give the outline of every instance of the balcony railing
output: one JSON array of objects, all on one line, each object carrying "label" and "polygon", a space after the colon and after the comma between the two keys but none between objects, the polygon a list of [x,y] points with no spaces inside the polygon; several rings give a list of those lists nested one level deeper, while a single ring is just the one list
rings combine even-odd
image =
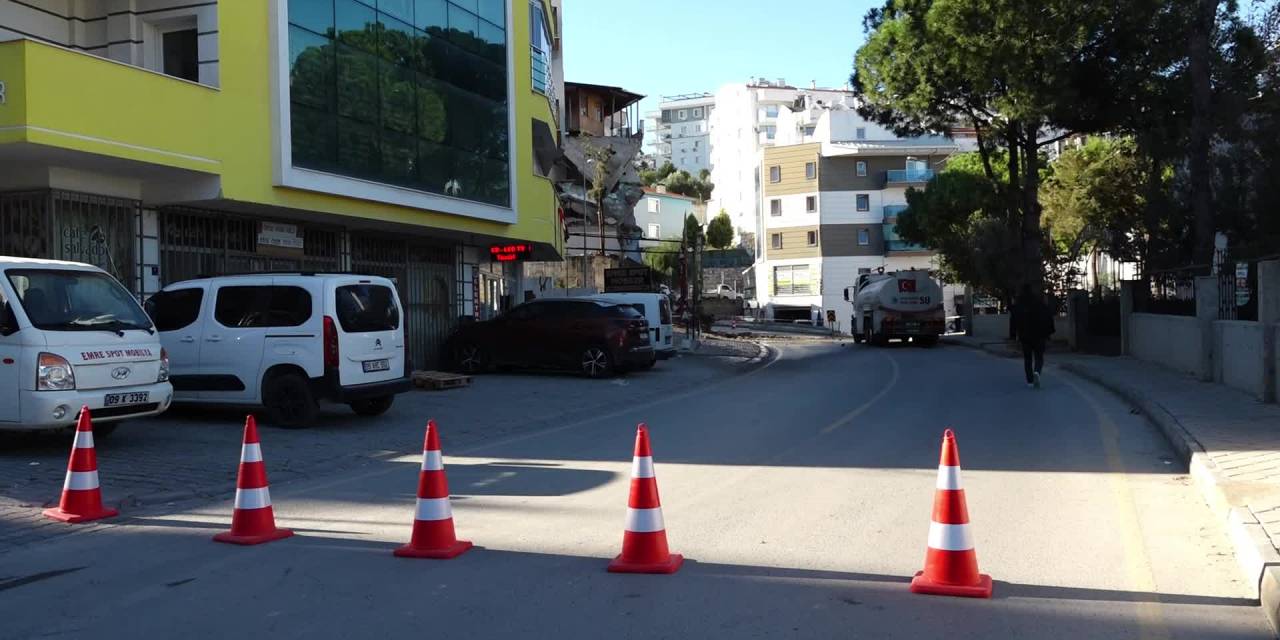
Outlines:
[{"label": "balcony railing", "polygon": [[907,205],[903,204],[894,204],[890,205],[884,205],[883,210],[883,214],[886,219],[896,218],[904,211],[907,209]]},{"label": "balcony railing", "polygon": [[902,240],[885,240],[885,248],[887,252],[918,252],[927,251],[928,249],[922,245],[906,242]]},{"label": "balcony railing", "polygon": [[900,183],[920,183],[927,182],[934,177],[934,171],[931,169],[910,169],[906,170],[887,170],[887,182],[891,184]]}]

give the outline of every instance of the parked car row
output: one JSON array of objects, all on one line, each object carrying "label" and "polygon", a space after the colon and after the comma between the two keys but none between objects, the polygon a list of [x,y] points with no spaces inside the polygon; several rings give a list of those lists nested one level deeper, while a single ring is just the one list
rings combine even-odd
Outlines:
[{"label": "parked car row", "polygon": [[465,373],[478,373],[494,368],[558,369],[578,372],[589,377],[602,377],[630,370],[652,368],[658,359],[668,357],[674,352],[670,304],[662,294],[606,294],[581,298],[555,298],[536,300],[518,306],[492,320],[464,325],[451,338],[446,348],[455,369]]},{"label": "parked car row", "polygon": [[[99,435],[109,433],[119,421],[160,414],[176,403],[265,407],[274,422],[285,427],[304,427],[315,421],[321,401],[346,404],[361,416],[376,416],[391,408],[396,394],[409,390],[403,307],[393,282],[383,277],[341,274],[266,273],[203,278],[171,284],[141,304],[107,272],[86,264],[0,256],[0,430],[41,430],[72,426],[82,405],[91,409]],[[594,297],[539,300],[517,306],[494,320],[462,325],[445,345],[454,367],[469,374],[499,367],[566,369],[594,378],[649,367],[674,353],[670,301],[662,294],[607,294]]]}]

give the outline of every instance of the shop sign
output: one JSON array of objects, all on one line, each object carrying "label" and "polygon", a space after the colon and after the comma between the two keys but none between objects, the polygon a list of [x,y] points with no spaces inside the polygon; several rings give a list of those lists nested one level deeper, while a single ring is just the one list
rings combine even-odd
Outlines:
[{"label": "shop sign", "polygon": [[304,240],[296,225],[268,222],[260,223],[257,243],[261,245],[291,249],[304,249]]},{"label": "shop sign", "polygon": [[516,244],[493,245],[489,247],[489,252],[492,259],[499,262],[512,262],[525,260],[532,253],[533,245],[518,243]]},{"label": "shop sign", "polygon": [[1249,267],[1248,263],[1241,262],[1236,265],[1235,297],[1237,307],[1245,306],[1249,304],[1251,295],[1248,285],[1248,273]]},{"label": "shop sign", "polygon": [[626,267],[626,268],[604,269],[604,292],[609,293],[640,292],[654,292],[655,288],[652,275],[653,271],[648,267]]}]

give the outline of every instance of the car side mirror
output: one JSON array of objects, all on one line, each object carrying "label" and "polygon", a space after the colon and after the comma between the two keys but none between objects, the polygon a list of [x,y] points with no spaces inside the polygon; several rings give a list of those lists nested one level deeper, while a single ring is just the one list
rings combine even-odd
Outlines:
[{"label": "car side mirror", "polygon": [[18,332],[18,327],[16,318],[8,301],[0,303],[0,336],[8,336]]}]

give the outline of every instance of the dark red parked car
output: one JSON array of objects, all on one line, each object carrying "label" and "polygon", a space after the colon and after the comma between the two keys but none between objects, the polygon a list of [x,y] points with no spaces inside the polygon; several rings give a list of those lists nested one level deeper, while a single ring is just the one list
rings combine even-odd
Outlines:
[{"label": "dark red parked car", "polygon": [[523,304],[492,320],[462,325],[450,338],[446,347],[454,368],[465,373],[481,372],[494,367],[549,368],[577,371],[589,377],[601,377],[635,368],[651,366],[656,357],[645,318],[632,307],[582,299],[542,299]]}]

